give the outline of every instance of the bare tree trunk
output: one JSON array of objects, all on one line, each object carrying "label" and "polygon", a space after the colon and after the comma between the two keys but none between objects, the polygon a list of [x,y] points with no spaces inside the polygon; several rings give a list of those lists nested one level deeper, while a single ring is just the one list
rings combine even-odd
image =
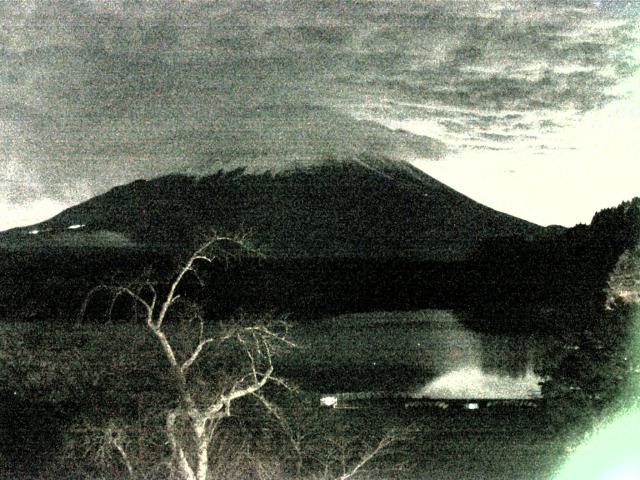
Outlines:
[{"label": "bare tree trunk", "polygon": [[166,426],[166,431],[171,447],[173,456],[174,456],[179,475],[183,480],[197,480],[196,476],[186,457],[184,450],[177,440],[175,429],[175,424],[177,417],[177,413],[173,411],[167,415]]},{"label": "bare tree trunk", "polygon": [[206,431],[206,418],[202,419],[198,419],[194,426],[194,431],[197,444],[197,463],[196,472],[197,480],[206,480],[208,475],[208,460],[209,438]]}]

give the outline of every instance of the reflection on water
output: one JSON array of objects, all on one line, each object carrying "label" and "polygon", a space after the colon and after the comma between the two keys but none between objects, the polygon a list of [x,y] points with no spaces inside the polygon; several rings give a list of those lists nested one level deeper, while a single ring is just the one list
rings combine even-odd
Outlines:
[{"label": "reflection on water", "polygon": [[318,379],[324,373],[332,385],[315,385],[317,389],[333,391],[389,390],[411,392],[430,397],[447,398],[496,398],[494,399],[539,397],[541,378],[535,373],[548,356],[549,340],[542,337],[481,334],[468,329],[457,318],[453,312],[440,310],[424,310],[415,312],[380,312],[344,315],[305,325],[298,333],[297,342],[304,347],[289,361],[305,367]]},{"label": "reflection on water", "polygon": [[453,399],[524,399],[540,397],[540,384],[541,378],[530,369],[523,375],[514,377],[509,375],[488,373],[477,367],[466,367],[445,374],[434,379],[416,392],[416,396],[430,398]]},{"label": "reflection on water", "polygon": [[481,350],[481,367],[483,371],[489,373],[504,374],[514,377],[524,376],[533,369],[537,368],[544,360],[544,338],[528,335],[497,335],[473,333],[472,335],[478,338],[478,346]]}]

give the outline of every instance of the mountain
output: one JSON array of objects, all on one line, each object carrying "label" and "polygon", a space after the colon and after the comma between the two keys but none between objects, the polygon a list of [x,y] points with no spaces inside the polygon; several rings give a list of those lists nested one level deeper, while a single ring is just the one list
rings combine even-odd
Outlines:
[{"label": "mountain", "polygon": [[0,233],[0,241],[4,246],[97,245],[132,245],[157,248],[190,246],[211,231],[223,234],[244,232],[263,253],[272,256],[347,256],[380,257],[404,256],[437,260],[458,260],[468,258],[484,240],[491,237],[517,235],[530,238],[545,234],[543,228],[481,205],[406,163],[369,157],[346,161],[329,160],[319,165],[280,172],[248,173],[243,169],[224,171],[205,177],[171,175],[149,180],[141,180],[118,187],[71,208],[42,223]]}]

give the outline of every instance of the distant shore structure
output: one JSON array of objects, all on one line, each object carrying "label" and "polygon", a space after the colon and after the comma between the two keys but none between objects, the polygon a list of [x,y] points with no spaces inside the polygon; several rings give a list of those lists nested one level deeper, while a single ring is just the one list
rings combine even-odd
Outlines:
[{"label": "distant shore structure", "polygon": [[387,391],[371,392],[345,392],[322,395],[319,400],[321,407],[337,409],[356,409],[373,408],[377,406],[400,407],[407,409],[412,408],[423,408],[477,410],[489,408],[504,407],[538,407],[541,401],[540,397],[504,399],[505,398],[496,399],[484,398],[480,399],[466,398],[432,398],[423,396],[410,392],[391,392]]}]

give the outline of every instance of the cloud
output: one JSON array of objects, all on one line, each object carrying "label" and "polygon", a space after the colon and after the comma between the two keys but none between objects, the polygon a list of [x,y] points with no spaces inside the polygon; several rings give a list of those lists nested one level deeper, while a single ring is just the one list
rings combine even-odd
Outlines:
[{"label": "cloud", "polygon": [[[503,135],[505,129],[517,130],[518,135],[536,135],[541,123],[557,123],[557,112],[571,111],[574,117],[586,111],[601,107],[613,99],[612,87],[635,72],[637,64],[631,55],[631,47],[636,39],[632,23],[628,20],[603,16],[597,10],[585,8],[577,14],[570,2],[532,2],[528,4],[511,2],[513,7],[487,18],[470,15],[453,17],[439,24],[449,25],[449,30],[430,41],[436,53],[427,62],[420,41],[408,42],[403,54],[405,71],[399,76],[398,68],[390,69],[387,83],[394,90],[385,96],[398,101],[395,108],[375,104],[366,109],[367,117],[384,123],[433,119],[446,130],[454,149],[467,146],[470,138],[491,149],[494,145],[482,141],[486,136],[485,128],[499,129],[488,133]],[[411,27],[414,31],[403,31],[405,37],[424,39],[419,26]],[[416,107],[429,108],[432,114],[426,118],[423,112],[416,112]],[[434,116],[454,118],[455,122],[445,121]],[[501,117],[498,125],[493,122],[496,116]],[[513,113],[509,119],[503,113]]]},{"label": "cloud", "polygon": [[[12,201],[30,201],[40,195],[71,202],[119,183],[170,171],[208,171],[211,159],[245,163],[264,168],[279,168],[329,155],[350,155],[366,150],[404,158],[440,158],[455,150],[499,148],[535,134],[546,125],[564,125],[563,113],[576,115],[602,106],[611,100],[610,88],[636,68],[626,52],[634,39],[628,21],[609,7],[595,8],[591,2],[529,1],[401,2],[372,1],[349,4],[330,0],[322,2],[141,2],[2,2],[2,14],[0,88],[8,94],[0,103],[0,140],[5,161],[20,164],[29,174],[19,189],[11,182]],[[6,179],[0,189],[10,192]]]}]

